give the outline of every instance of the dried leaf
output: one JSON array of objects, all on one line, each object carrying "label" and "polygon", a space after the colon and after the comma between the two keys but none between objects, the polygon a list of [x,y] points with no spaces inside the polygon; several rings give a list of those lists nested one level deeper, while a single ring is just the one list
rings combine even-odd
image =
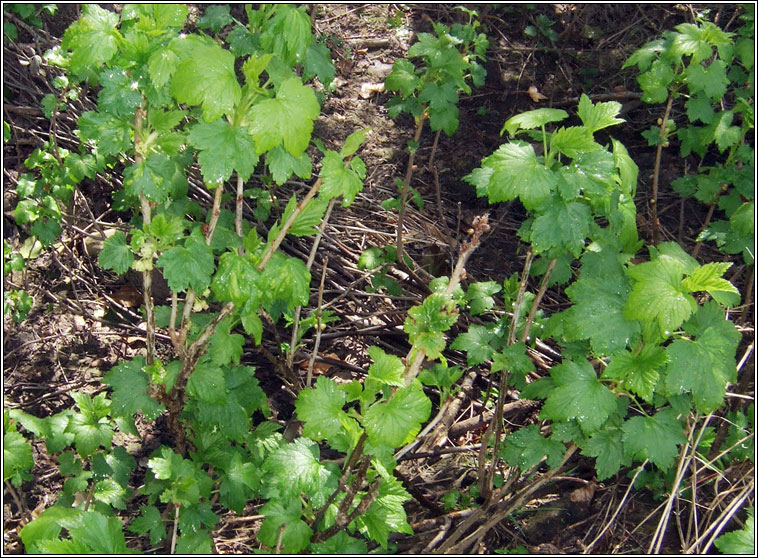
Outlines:
[{"label": "dried leaf", "polygon": [[529,87],[527,92],[533,102],[537,103],[542,100],[546,100],[548,98],[541,94],[536,87],[533,85]]}]

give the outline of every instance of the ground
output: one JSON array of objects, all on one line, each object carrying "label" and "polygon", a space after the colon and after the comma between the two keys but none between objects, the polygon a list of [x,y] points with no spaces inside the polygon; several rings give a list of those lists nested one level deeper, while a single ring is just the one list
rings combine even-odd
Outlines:
[{"label": "ground", "polygon": [[[509,116],[539,107],[560,107],[572,114],[582,92],[597,100],[619,100],[627,124],[613,131],[641,169],[637,203],[642,236],[649,236],[649,190],[655,152],[639,133],[660,118],[663,107],[642,105],[633,73],[619,68],[635,49],[707,7],[679,4],[649,5],[629,4],[467,5],[477,10],[490,41],[486,84],[460,100],[460,128],[452,138],[441,134],[436,152],[437,174],[427,165],[435,135],[427,129],[421,138],[413,184],[425,200],[425,209],[412,208],[405,222],[408,253],[435,275],[447,274],[474,215],[489,213],[492,228],[467,266],[470,280],[500,279],[522,270],[525,251],[516,234],[525,216],[517,204],[488,205],[461,179],[501,144],[500,129]],[[372,128],[361,154],[369,170],[364,189],[349,209],[336,208],[326,228],[313,274],[320,277],[322,256],[330,257],[323,296],[341,319],[325,329],[319,353],[326,358],[319,372],[346,378],[357,377],[369,364],[366,347],[376,344],[400,356],[409,350],[400,327],[408,309],[421,301],[425,288],[411,280],[403,283],[404,297],[376,296],[365,292],[366,275],[355,266],[363,249],[393,243],[398,213],[383,210],[379,203],[398,194],[394,181],[405,174],[407,140],[412,138],[414,125],[410,118],[389,119],[385,105],[390,96],[381,86],[395,59],[404,56],[417,33],[431,31],[431,22],[452,23],[467,17],[450,5],[334,5],[311,5],[314,28],[331,50],[337,71],[337,88],[327,96],[313,134],[331,148],[339,147],[350,132],[366,127]],[[145,350],[138,312],[139,286],[102,270],[85,247],[80,228],[94,217],[111,224],[125,217],[110,210],[108,202],[117,182],[84,180],[67,217],[62,244],[31,262],[26,271],[6,276],[5,288],[24,286],[34,297],[34,306],[26,320],[17,324],[5,316],[3,331],[3,405],[43,417],[71,407],[70,391],[95,393],[105,389],[100,380],[112,366]],[[595,481],[591,464],[577,455],[569,475],[542,490],[510,523],[495,526],[482,551],[522,546],[535,553],[581,552],[623,495],[629,480],[621,474],[601,485]],[[29,61],[59,40],[65,27],[77,17],[77,5],[61,5],[57,17],[44,19],[44,32],[21,28],[17,41],[4,44],[4,118],[13,129],[13,139],[4,145],[4,238],[17,247],[26,236],[9,215],[17,200],[10,186],[23,170],[23,160],[51,131],[39,108],[40,97],[50,90],[46,75],[31,72]],[[400,468],[415,499],[406,507],[416,535],[396,538],[400,552],[422,552],[439,531],[441,508],[437,499],[443,487],[466,487],[476,476],[476,451],[438,455],[435,459],[405,461]],[[41,443],[35,443],[35,481],[22,485],[23,511],[6,491],[4,503],[4,552],[23,552],[17,533],[24,512],[38,513],[52,503],[63,481]],[[685,160],[665,151],[659,203],[663,237],[677,240],[690,252],[706,218],[707,208],[690,199],[683,201],[667,185],[684,171]],[[655,523],[633,530],[657,504],[646,491],[635,492],[625,509],[592,552],[644,552]],[[271,365],[251,343],[245,348],[244,361],[257,367],[257,375],[279,420],[286,422],[292,417],[294,400]],[[250,552],[259,515],[251,506],[242,517],[226,514],[213,534],[217,552]],[[132,446],[139,465],[161,441],[159,428],[146,432],[146,442]],[[556,40],[524,33],[540,16],[552,22]],[[558,311],[568,304],[564,292],[550,289],[543,305],[546,313]],[[59,142],[72,146],[73,114],[63,114],[58,123]],[[285,242],[285,252],[306,258],[311,246],[309,238]],[[454,443],[459,446],[476,445],[482,430],[462,429]],[[525,407],[508,418],[516,424],[534,423],[539,410]],[[476,416],[480,405],[475,396],[463,402],[458,421]],[[751,290],[750,271],[732,277],[741,292]],[[751,327],[751,305],[733,314],[733,319]],[[272,353],[284,332],[268,328],[266,336]],[[278,193],[281,200],[306,189],[287,184]],[[733,15],[734,6],[713,6],[725,22]],[[476,376],[471,393],[487,390],[486,381]],[[699,254],[706,260],[717,251],[712,245],[703,245]],[[313,340],[306,338],[300,360],[308,359]],[[191,195],[206,203],[201,187],[193,185]],[[466,365],[460,354],[450,350],[449,361]],[[577,489],[589,486],[592,493],[574,497]],[[134,546],[147,550],[147,541],[133,540]],[[749,333],[739,354],[752,342]]]}]

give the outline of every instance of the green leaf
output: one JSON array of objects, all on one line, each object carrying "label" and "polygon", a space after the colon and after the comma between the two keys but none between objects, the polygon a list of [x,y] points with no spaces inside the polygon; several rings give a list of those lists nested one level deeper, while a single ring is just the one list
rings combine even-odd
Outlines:
[{"label": "green leaf", "polygon": [[99,74],[99,80],[102,88],[98,94],[98,109],[123,119],[133,119],[136,109],[141,106],[143,101],[142,94],[135,86],[134,78],[121,68],[108,68]]},{"label": "green leaf", "polygon": [[134,256],[130,248],[127,244],[125,235],[122,231],[118,231],[105,240],[102,250],[98,256],[98,262],[101,267],[105,269],[110,269],[114,271],[119,275],[125,273],[131,266],[134,260]]},{"label": "green leaf", "polygon": [[162,203],[168,199],[174,182],[177,167],[175,162],[164,153],[152,153],[143,161],[127,167],[124,171],[124,183],[126,192],[135,197],[143,193],[149,200]]},{"label": "green leaf", "polygon": [[118,14],[104,9],[95,4],[84,4],[82,8],[82,17],[71,25],[65,31],[61,45],[62,49],[73,51],[69,60],[69,68],[75,74],[82,73],[110,60],[116,53],[118,49],[118,31],[116,30],[119,20]]},{"label": "green leaf", "polygon": [[630,464],[630,460],[624,452],[624,447],[622,439],[622,432],[618,427],[607,425],[591,435],[582,445],[582,454],[596,458],[596,468],[598,480],[602,481],[616,474],[622,466],[626,466]]},{"label": "green leaf", "polygon": [[169,49],[161,49],[153,52],[148,61],[148,70],[152,81],[156,88],[161,88],[169,82],[175,71],[179,62],[179,58],[175,52]]},{"label": "green leaf", "polygon": [[511,467],[519,467],[523,472],[539,463],[547,457],[547,465],[552,468],[559,466],[562,462],[565,446],[561,443],[554,440],[543,438],[537,425],[530,425],[510,434],[505,439],[500,455]]},{"label": "green leaf", "polygon": [[189,395],[195,397],[204,402],[219,405],[223,405],[226,400],[226,390],[223,370],[218,366],[206,361],[201,360],[195,367],[187,382],[186,390]]},{"label": "green leaf", "polygon": [[116,517],[108,517],[96,511],[87,511],[76,517],[60,519],[59,524],[68,530],[71,540],[84,544],[89,548],[89,553],[106,555],[134,553],[126,545],[121,521]]},{"label": "green leaf", "polygon": [[601,276],[594,276],[590,273],[585,273],[585,269],[590,267],[586,255],[581,277],[565,290],[575,306],[564,312],[566,323],[566,339],[571,340],[589,339],[593,352],[598,355],[607,355],[624,348],[640,334],[639,323],[625,319],[623,314],[625,302],[631,289],[629,283],[617,261],[613,261],[603,265],[607,273]]},{"label": "green leaf", "polygon": [[740,294],[736,287],[721,276],[732,266],[732,262],[713,262],[700,266],[682,281],[682,286],[691,292],[705,291],[712,295],[718,301],[728,306],[734,306],[740,302]]},{"label": "green leaf", "polygon": [[156,506],[152,505],[145,505],[141,507],[141,512],[139,517],[135,518],[127,528],[131,532],[141,535],[149,533],[150,542],[153,547],[166,538],[167,534],[166,527],[161,516],[160,512]]},{"label": "green leaf", "polygon": [[331,493],[337,486],[339,477],[339,469],[319,462],[319,448],[315,442],[301,437],[276,449],[266,459],[262,466],[264,482],[267,486],[266,494],[271,495],[276,494],[278,500],[292,497],[299,498],[301,493],[306,493],[316,506],[324,503]]},{"label": "green leaf", "polygon": [[233,22],[229,7],[228,5],[213,5],[206,7],[203,15],[197,20],[196,25],[202,29],[211,29],[214,33],[218,33],[225,26]]},{"label": "green leaf", "polygon": [[630,392],[636,394],[648,403],[652,402],[653,396],[659,377],[659,373],[663,371],[668,360],[668,355],[662,347],[653,345],[645,345],[641,351],[637,354],[627,351],[623,351],[612,356],[610,363],[603,372],[603,377],[619,380],[621,385]]},{"label": "green leaf", "polygon": [[305,80],[309,80],[316,76],[324,87],[328,89],[335,77],[336,71],[331,58],[331,53],[326,45],[320,44],[318,45],[309,45],[306,49],[303,64],[303,76]]},{"label": "green leaf", "polygon": [[289,179],[293,172],[302,179],[309,179],[312,174],[312,164],[307,152],[303,152],[299,157],[294,157],[280,144],[270,150],[267,154],[266,159],[266,163],[276,184],[282,185]]},{"label": "green leaf", "polygon": [[97,143],[98,153],[103,156],[116,155],[122,152],[127,152],[131,147],[131,130],[129,124],[109,114],[91,111],[86,111],[79,117],[78,124],[82,141],[89,141]]},{"label": "green leaf", "polygon": [[114,508],[122,510],[126,509],[126,505],[125,500],[127,496],[127,490],[113,479],[106,478],[95,483],[93,495],[94,499],[109,505]]},{"label": "green leaf", "polygon": [[191,530],[183,530],[177,539],[176,548],[176,554],[194,554],[207,555],[212,554],[213,546],[213,541],[209,533],[205,529]]},{"label": "green leaf", "polygon": [[732,531],[718,537],[714,542],[715,546],[725,555],[734,554],[744,554],[751,555],[755,554],[755,536],[754,513],[754,508],[750,507],[747,511],[747,518],[742,529]]},{"label": "green leaf", "polygon": [[639,416],[627,420],[623,425],[623,441],[626,455],[639,460],[649,459],[654,465],[663,470],[668,469],[674,462],[678,453],[678,445],[687,442],[682,426],[676,418],[676,412],[670,408],[665,408],[654,415],[645,417]]},{"label": "green leaf", "polygon": [[568,252],[577,258],[583,250],[588,233],[591,220],[591,213],[589,207],[583,203],[577,202],[572,202],[568,204],[557,203],[550,205],[546,212],[535,219],[531,231],[531,241],[536,254],[556,249],[562,252]]},{"label": "green leaf", "polygon": [[532,146],[527,144],[509,143],[502,146],[491,155],[482,160],[482,170],[477,173],[473,172],[465,177],[464,181],[476,186],[478,195],[487,195],[491,204],[511,200],[519,197],[525,208],[531,211],[548,198],[557,181],[557,176],[549,169],[539,162]]},{"label": "green leaf", "polygon": [[523,389],[526,387],[525,376],[534,370],[534,364],[527,354],[525,342],[518,342],[503,349],[502,352],[495,353],[492,360],[491,372],[506,371],[514,376],[511,383],[519,389]]},{"label": "green leaf", "polygon": [[285,256],[277,252],[274,257],[270,260],[258,281],[258,285],[266,302],[272,303],[278,300],[284,301],[291,308],[308,305],[311,275],[303,261],[298,258]]},{"label": "green leaf", "polygon": [[369,439],[373,445],[384,445],[396,448],[414,439],[424,421],[428,419],[431,411],[431,402],[424,393],[420,382],[414,381],[410,386],[396,390],[388,401],[379,401],[369,407],[364,416],[364,425]]},{"label": "green leaf", "polygon": [[103,378],[103,382],[113,388],[111,409],[114,416],[124,416],[131,417],[140,410],[148,421],[153,421],[165,408],[151,398],[148,377],[143,370],[145,363],[143,357],[137,357],[130,361],[123,361],[109,371]]},{"label": "green leaf", "polygon": [[364,555],[368,553],[367,545],[365,541],[350,536],[344,531],[339,532],[322,543],[312,543],[309,548],[310,552],[314,554],[337,555],[343,554]]},{"label": "green leaf", "polygon": [[69,430],[74,433],[74,443],[79,454],[83,457],[90,456],[99,446],[109,447],[113,436],[113,427],[108,418],[110,403],[102,393],[93,398],[85,393],[74,392],[70,394],[81,411],[74,414],[69,423]]},{"label": "green leaf", "polygon": [[342,195],[344,199],[343,206],[349,205],[363,188],[363,182],[358,174],[353,170],[345,166],[345,163],[339,154],[333,151],[327,151],[322,161],[322,168],[320,174],[322,181],[320,195],[328,199],[336,198]]},{"label": "green leaf", "polygon": [[193,105],[201,105],[205,121],[213,121],[226,114],[231,114],[241,97],[241,88],[236,78],[234,66],[235,58],[230,52],[213,43],[195,41],[190,46],[189,51],[173,73],[170,89],[178,102]]},{"label": "green leaf", "polygon": [[568,113],[562,109],[543,108],[530,111],[527,111],[512,117],[506,121],[500,133],[506,132],[512,137],[521,130],[529,130],[539,128],[549,123],[562,121],[568,117]]},{"label": "green leaf", "polygon": [[697,333],[697,337],[694,341],[686,339],[677,339],[666,348],[670,361],[666,373],[666,387],[671,395],[691,391],[697,409],[704,413],[711,412],[723,404],[727,382],[736,382],[735,352],[741,336],[731,322],[726,321],[715,302],[701,308],[686,326],[689,331]]},{"label": "green leaf", "polygon": [[624,317],[628,319],[637,319],[644,322],[656,322],[664,334],[675,331],[697,308],[697,302],[683,289],[681,282],[686,266],[681,259],[663,254],[654,260],[640,264],[629,269],[628,272],[635,282],[624,310]]},{"label": "green leaf", "polygon": [[221,254],[218,267],[211,284],[211,289],[216,299],[222,302],[234,302],[238,307],[242,307],[249,299],[255,303],[260,297],[256,284],[260,274],[248,258],[229,251]]},{"label": "green leaf", "polygon": [[574,126],[565,128],[561,127],[550,135],[549,149],[551,154],[557,151],[573,159],[582,154],[594,151],[601,149],[601,146],[594,141],[593,135],[591,130],[584,126]]},{"label": "green leaf", "polygon": [[37,518],[22,527],[19,534],[27,552],[31,554],[38,554],[43,552],[42,546],[45,542],[57,539],[62,529],[59,523],[62,519],[72,516],[77,516],[83,512],[79,510],[58,505],[54,505],[44,510]]},{"label": "green leaf", "polygon": [[14,486],[20,487],[23,481],[27,481],[33,478],[29,473],[34,466],[34,460],[31,446],[21,434],[15,431],[4,432],[3,439],[3,475],[4,481],[11,481]]},{"label": "green leaf", "polygon": [[[300,390],[295,406],[299,419],[304,422],[303,435],[317,441],[326,439],[332,447],[344,429],[344,424],[355,423],[354,419],[350,418],[343,409],[346,401],[345,392],[339,389],[338,385],[332,380],[323,376],[319,376],[314,387],[310,389]],[[347,448],[343,451],[347,451],[352,448]]]},{"label": "green leaf", "polygon": [[260,485],[261,481],[259,469],[254,463],[248,462],[243,462],[243,458],[237,453],[235,453],[228,466],[224,468],[225,474],[222,479],[219,489],[221,504],[241,514],[247,502],[255,496]]},{"label": "green leaf", "polygon": [[198,159],[204,180],[209,184],[216,185],[224,182],[229,179],[235,170],[246,182],[252,173],[258,161],[258,157],[252,137],[249,131],[246,127],[230,125],[224,118],[209,123],[200,121],[192,128],[188,136],[189,142],[199,150]]},{"label": "green leaf", "polygon": [[368,133],[371,131],[371,128],[364,128],[351,133],[346,139],[339,153],[340,157],[344,159],[357,152],[360,147],[364,142]]},{"label": "green leaf", "polygon": [[289,5],[276,5],[273,17],[267,22],[261,35],[261,45],[264,51],[275,53],[287,66],[291,67],[302,61],[307,47],[312,41],[311,29],[312,27],[310,18],[307,13],[304,6],[297,7]]},{"label": "green leaf", "polygon": [[320,112],[320,107],[313,90],[303,85],[297,77],[291,77],[281,84],[274,99],[267,99],[260,102],[253,107],[250,112],[251,123],[250,127],[255,141],[257,152],[262,153],[267,152],[282,143],[287,151],[294,157],[299,157],[308,146],[313,128],[313,122],[318,116]]},{"label": "green leaf", "polygon": [[601,102],[594,105],[587,95],[582,93],[578,106],[577,113],[583,124],[592,133],[610,126],[623,123],[623,119],[617,117],[622,108],[621,103],[615,101],[605,102]]},{"label": "green leaf", "polygon": [[659,59],[654,61],[648,70],[638,76],[637,80],[643,91],[641,98],[643,102],[650,104],[664,103],[668,97],[668,87],[674,79],[674,73],[669,64]]},{"label": "green leaf", "polygon": [[500,285],[493,281],[484,281],[470,284],[466,292],[466,300],[469,301],[469,309],[472,315],[480,315],[494,307],[495,302],[493,296],[498,293],[501,289]]},{"label": "green leaf", "polygon": [[563,363],[552,368],[550,374],[555,383],[555,387],[548,396],[540,415],[543,418],[559,421],[567,421],[576,419],[584,433],[591,433],[598,430],[616,410],[616,399],[613,393],[599,381],[594,370],[588,360],[577,363],[566,359]]},{"label": "green leaf", "polygon": [[157,263],[164,271],[164,276],[171,290],[175,292],[183,291],[191,288],[198,293],[202,293],[209,286],[214,268],[214,258],[212,249],[196,237],[189,237],[183,246],[177,246],[166,251],[158,258]]},{"label": "green leaf", "polygon": [[369,356],[373,361],[369,368],[368,379],[381,385],[385,385],[403,387],[405,384],[403,377],[405,366],[400,358],[394,355],[388,354],[378,347],[373,346],[368,349]]},{"label": "green leaf", "polygon": [[[293,223],[289,233],[295,236],[310,236],[316,234],[324,216],[328,205],[328,200],[324,197],[320,196],[309,201],[307,205],[303,208]],[[297,201],[294,192],[281,220],[286,221],[291,213],[297,206]]]},{"label": "green leaf", "polygon": [[281,527],[285,525],[281,538],[281,551],[290,554],[297,554],[308,546],[313,532],[309,526],[301,519],[302,507],[299,498],[290,498],[283,504],[281,500],[270,500],[260,510],[265,517],[258,533],[258,539],[264,544],[271,548],[276,548],[280,538]]},{"label": "green leaf", "polygon": [[437,359],[445,348],[445,338],[443,332],[448,330],[458,319],[457,309],[450,307],[453,303],[441,293],[434,293],[425,299],[421,305],[411,308],[404,323],[404,331],[409,335],[409,340],[413,346],[424,350],[429,359]]},{"label": "green leaf", "polygon": [[697,93],[701,91],[707,95],[712,101],[717,102],[721,100],[724,95],[729,84],[729,80],[726,75],[726,65],[724,61],[717,59],[707,66],[695,63],[692,63],[684,70],[685,80],[691,93]]},{"label": "green leaf", "polygon": [[243,348],[245,340],[242,335],[230,333],[230,324],[228,318],[218,324],[214,333],[210,338],[207,354],[211,362],[219,366],[223,366],[232,363],[239,364],[243,352]]},{"label": "green leaf", "polygon": [[400,58],[394,61],[392,72],[385,78],[385,89],[389,91],[399,91],[404,99],[412,95],[420,83],[420,80],[416,73],[415,67],[413,63],[405,59]]},{"label": "green leaf", "polygon": [[496,337],[491,327],[472,324],[466,332],[459,334],[450,346],[451,349],[465,351],[468,366],[477,366],[492,358],[495,351],[494,347],[490,344]]}]

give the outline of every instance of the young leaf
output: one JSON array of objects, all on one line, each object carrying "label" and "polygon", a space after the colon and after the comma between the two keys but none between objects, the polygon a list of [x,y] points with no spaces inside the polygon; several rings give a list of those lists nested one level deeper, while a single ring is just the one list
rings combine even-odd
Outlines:
[{"label": "young leaf", "polygon": [[131,532],[141,535],[149,533],[150,543],[155,546],[166,538],[167,534],[165,525],[157,507],[153,505],[142,505],[140,516],[134,519],[127,528]]},{"label": "young leaf", "polygon": [[304,422],[303,435],[317,441],[325,439],[332,445],[332,441],[336,439],[343,430],[345,424],[356,422],[343,410],[346,400],[345,392],[340,389],[334,381],[324,376],[319,376],[313,389],[302,390],[298,396],[295,406],[299,419]]},{"label": "young leaf", "polygon": [[[283,505],[282,500],[269,500],[260,510],[265,517],[257,536],[261,542],[271,548],[275,548],[281,539],[281,550],[289,554],[297,554],[308,546],[313,533],[310,527],[301,519],[302,511],[302,506],[299,497],[285,500]],[[283,533],[280,529],[285,525]]]},{"label": "young leaf", "polygon": [[285,444],[274,451],[265,461],[262,468],[264,473],[265,495],[276,495],[280,500],[292,497],[299,498],[301,493],[308,494],[312,502],[317,506],[324,502],[337,486],[339,477],[339,469],[331,465],[319,463],[319,449],[317,443],[302,437],[289,444]]},{"label": "young leaf", "polygon": [[646,262],[630,268],[629,273],[636,281],[625,307],[623,316],[628,319],[635,319],[645,322],[656,322],[660,328],[661,332],[674,332],[697,308],[697,303],[683,288],[681,284],[683,271],[683,266],[677,259],[662,255],[653,261]]},{"label": "young leaf", "polygon": [[609,276],[593,276],[586,272],[584,264],[581,277],[565,290],[575,305],[563,313],[566,319],[565,334],[568,340],[589,339],[593,352],[598,355],[607,355],[624,348],[640,334],[640,327],[637,322],[628,320],[624,317],[624,307],[627,296],[630,291],[629,281],[624,275],[618,262],[613,262],[618,271]]},{"label": "young leaf", "polygon": [[502,146],[491,155],[482,160],[482,169],[465,176],[463,180],[477,187],[477,195],[487,195],[491,204],[511,200],[519,197],[525,208],[531,211],[548,198],[558,179],[554,173],[539,162],[532,146],[527,144],[509,143]]},{"label": "young leaf", "polygon": [[408,334],[411,344],[424,350],[430,359],[437,359],[446,346],[444,334],[457,320],[458,315],[456,310],[450,308],[452,302],[446,297],[438,293],[434,293],[425,299],[421,305],[411,308],[404,323],[404,331]]},{"label": "young leaf", "polygon": [[548,466],[552,468],[559,466],[566,448],[562,443],[541,436],[538,425],[530,425],[507,436],[503,445],[500,455],[510,466],[526,470],[538,464],[546,457]]},{"label": "young leaf", "polygon": [[281,185],[285,183],[290,177],[294,173],[301,178],[308,179],[312,176],[312,164],[307,152],[303,152],[299,157],[294,157],[280,144],[268,151],[266,158],[266,163],[276,184]]},{"label": "young leaf", "polygon": [[5,432],[3,438],[3,477],[4,481],[11,481],[14,486],[20,487],[23,482],[33,478],[29,473],[34,466],[34,460],[31,446],[21,434],[14,430]]},{"label": "young leaf", "polygon": [[367,135],[371,130],[371,128],[363,128],[365,129],[358,130],[350,134],[346,139],[339,153],[340,157],[344,159],[356,153],[365,140]]},{"label": "young leaf", "polygon": [[495,351],[494,347],[489,343],[497,337],[490,327],[472,324],[467,332],[459,334],[450,346],[451,349],[460,350],[466,352],[468,366],[475,366],[483,363],[491,358]]},{"label": "young leaf", "polygon": [[394,61],[392,72],[385,78],[385,89],[389,91],[399,91],[404,99],[413,94],[420,82],[419,78],[416,74],[415,66],[410,61],[401,58]]},{"label": "young leaf", "polygon": [[334,79],[336,74],[335,68],[332,62],[330,50],[323,44],[317,45],[310,45],[306,48],[305,55],[303,62],[303,76],[305,80],[309,80],[316,76],[324,87],[328,88]]},{"label": "young leaf", "polygon": [[255,496],[261,483],[260,472],[254,463],[248,462],[244,462],[239,453],[235,453],[230,462],[224,469],[225,473],[223,477],[219,489],[221,504],[238,513],[242,513],[242,511],[247,502]]},{"label": "young leaf", "polygon": [[363,183],[359,175],[353,170],[346,167],[344,162],[338,153],[333,151],[327,151],[322,162],[322,169],[320,175],[323,181],[320,192],[320,194],[328,199],[336,198],[342,195],[344,199],[343,206],[349,205],[360,191],[363,187]]},{"label": "young leaf", "polygon": [[489,310],[494,306],[495,302],[492,295],[497,294],[501,289],[500,285],[493,281],[484,281],[470,284],[466,292],[466,300],[469,301],[469,309],[472,315],[480,315]]},{"label": "young leaf", "polygon": [[614,101],[593,104],[587,95],[583,93],[580,98],[577,109],[577,113],[583,124],[592,133],[610,126],[623,123],[623,119],[617,117],[622,108],[621,103]]},{"label": "young leaf", "polygon": [[604,480],[616,474],[622,466],[628,466],[632,461],[625,455],[622,437],[622,430],[615,426],[606,425],[601,429],[591,435],[582,445],[582,454],[596,458],[596,468],[598,480]]},{"label": "young leaf", "polygon": [[300,82],[299,78],[291,77],[281,84],[274,99],[266,99],[255,105],[250,112],[251,124],[250,126],[258,153],[267,152],[282,143],[287,151],[294,157],[299,157],[308,146],[313,128],[313,122],[318,116],[320,112],[320,107],[313,90]]},{"label": "young leaf", "polygon": [[549,146],[550,153],[559,152],[572,159],[576,158],[582,154],[587,153],[601,149],[601,146],[594,141],[592,131],[588,128],[584,126],[573,126],[565,128],[563,126],[551,134]]},{"label": "young leaf", "polygon": [[260,275],[249,258],[240,256],[234,252],[228,251],[221,255],[218,267],[211,284],[211,289],[216,299],[222,302],[232,302],[241,307],[250,299],[256,302],[260,296],[256,286],[256,282]]},{"label": "young leaf", "polygon": [[555,249],[568,252],[577,258],[584,247],[589,230],[591,215],[590,209],[586,204],[578,202],[572,202],[568,204],[557,203],[550,205],[546,212],[535,219],[532,226],[531,239],[534,250],[536,254]]},{"label": "young leaf", "polygon": [[700,266],[682,281],[682,286],[691,292],[706,291],[718,301],[727,306],[733,306],[739,303],[740,299],[740,293],[730,282],[722,277],[725,272],[732,266],[731,262],[713,262]]},{"label": "young leaf", "polygon": [[217,405],[223,405],[226,400],[226,390],[223,370],[218,366],[202,359],[196,366],[189,378],[186,388],[188,394],[199,399],[204,402]]},{"label": "young leaf", "polygon": [[89,549],[89,553],[106,555],[134,553],[126,545],[123,532],[123,525],[117,517],[108,517],[96,511],[87,511],[76,517],[61,519],[59,523],[61,527],[66,528],[72,540],[84,544]]},{"label": "young leaf", "polygon": [[201,240],[195,237],[189,237],[183,246],[178,246],[164,252],[157,261],[158,265],[163,268],[166,280],[171,290],[175,292],[179,292],[191,288],[196,292],[201,293],[209,286],[214,268],[214,259],[212,249]]},{"label": "young leaf", "polygon": [[119,21],[118,13],[106,10],[95,4],[85,4],[82,8],[82,17],[74,23],[65,31],[61,45],[63,49],[72,51],[69,63],[70,70],[75,74],[82,73],[110,60],[116,53],[118,49],[118,34],[116,27]]},{"label": "young leaf", "polygon": [[623,351],[612,356],[610,363],[603,372],[603,377],[619,380],[621,385],[630,392],[638,395],[648,403],[652,402],[653,394],[659,378],[659,373],[663,371],[668,360],[666,352],[662,347],[653,345],[645,345],[641,351],[637,354],[627,351]]},{"label": "young leaf", "polygon": [[567,421],[576,419],[584,433],[591,433],[598,430],[614,412],[617,408],[615,395],[598,380],[596,373],[588,361],[577,363],[568,360],[552,368],[550,374],[555,383],[555,387],[548,396],[541,413],[540,417],[557,421]]},{"label": "young leaf", "polygon": [[200,121],[192,128],[188,136],[189,142],[199,150],[198,159],[204,180],[210,184],[221,184],[230,178],[233,171],[237,171],[244,181],[248,180],[258,161],[258,157],[252,137],[248,129],[244,127],[231,125],[224,118],[209,123]]},{"label": "young leaf", "polygon": [[529,130],[539,128],[549,123],[562,121],[568,117],[568,113],[561,109],[542,108],[530,111],[527,111],[512,117],[506,121],[500,133],[507,132],[509,136],[513,136],[521,130]]},{"label": "young leaf", "polygon": [[412,440],[419,431],[422,423],[429,418],[431,410],[431,402],[423,392],[420,382],[414,382],[409,386],[397,390],[387,402],[380,401],[372,405],[366,412],[364,418],[364,425],[370,441],[375,445],[384,445],[395,448]]},{"label": "young leaf", "polygon": [[109,447],[113,436],[113,427],[108,418],[110,403],[102,393],[93,398],[87,394],[74,391],[71,395],[81,412],[74,414],[69,424],[69,430],[74,433],[74,443],[80,456],[85,457],[91,455],[99,446]]},{"label": "young leaf", "polygon": [[209,122],[213,121],[226,114],[231,114],[241,97],[241,88],[236,78],[234,66],[235,58],[230,52],[213,43],[203,42],[198,40],[191,43],[186,56],[177,67],[172,76],[170,90],[179,103],[202,106],[204,119]]},{"label": "young leaf", "polygon": [[743,554],[750,555],[755,554],[755,537],[754,508],[750,507],[747,511],[747,518],[742,529],[736,529],[720,536],[714,542],[715,546],[725,555]]},{"label": "young leaf", "polygon": [[98,264],[104,269],[111,269],[120,275],[126,272],[131,266],[134,260],[134,256],[130,248],[127,244],[125,235],[122,231],[118,231],[105,240],[102,250],[98,256]]},{"label": "young leaf", "polygon": [[131,417],[140,410],[148,421],[154,420],[165,408],[151,398],[148,377],[143,370],[145,363],[143,357],[136,357],[130,361],[123,361],[109,371],[103,378],[103,383],[110,385],[113,390],[112,395],[111,409],[114,416],[122,416]]},{"label": "young leaf", "polygon": [[686,339],[678,339],[665,348],[670,361],[666,373],[666,387],[671,395],[691,391],[697,409],[704,413],[711,412],[723,404],[727,382],[736,382],[736,366],[734,355],[740,337],[738,332],[732,327],[708,327],[693,341]]},{"label": "young leaf", "polygon": [[677,446],[687,441],[682,426],[676,418],[676,412],[670,408],[665,408],[654,415],[647,417],[637,416],[626,421],[623,426],[623,441],[626,455],[639,460],[649,459],[652,463],[662,470],[666,470],[673,464],[678,453]]},{"label": "young leaf", "polygon": [[258,281],[258,285],[267,303],[272,303],[278,300],[284,301],[290,307],[302,306],[307,305],[310,293],[309,287],[311,276],[303,261],[298,258],[284,256],[278,253],[270,260]]},{"label": "young leaf", "polygon": [[368,380],[369,379],[383,385],[402,387],[404,386],[403,374],[405,366],[400,358],[394,355],[385,353],[382,349],[372,346],[367,350],[373,362],[369,368]]}]

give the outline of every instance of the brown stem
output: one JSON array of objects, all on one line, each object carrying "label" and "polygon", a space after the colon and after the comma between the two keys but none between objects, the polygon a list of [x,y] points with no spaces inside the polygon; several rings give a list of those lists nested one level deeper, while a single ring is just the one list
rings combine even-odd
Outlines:
[{"label": "brown stem", "polygon": [[[412,149],[409,155],[408,164],[401,194],[401,201],[396,240],[397,250],[397,261],[403,263],[403,236],[402,232],[406,209],[407,198],[413,171],[416,149]],[[425,111],[419,119],[416,129],[413,141],[417,144],[419,140],[427,115]]]},{"label": "brown stem", "polygon": [[658,242],[658,228],[659,226],[657,204],[661,161],[663,145],[663,140],[665,133],[667,121],[670,114],[672,105],[676,91],[672,90],[669,96],[660,127],[660,132],[659,136],[662,141],[657,145],[653,177],[651,198],[650,202],[651,208],[651,232],[652,242],[655,246]]},{"label": "brown stem", "polygon": [[[443,294],[447,297],[450,297],[463,278],[465,273],[465,264],[478,246],[482,235],[489,230],[488,219],[486,214],[475,219],[474,226],[474,232],[470,242],[464,242],[455,267],[447,286]],[[405,359],[406,367],[404,374],[405,385],[409,386],[418,374],[425,358],[426,354],[424,350],[414,346],[410,350]]]}]

